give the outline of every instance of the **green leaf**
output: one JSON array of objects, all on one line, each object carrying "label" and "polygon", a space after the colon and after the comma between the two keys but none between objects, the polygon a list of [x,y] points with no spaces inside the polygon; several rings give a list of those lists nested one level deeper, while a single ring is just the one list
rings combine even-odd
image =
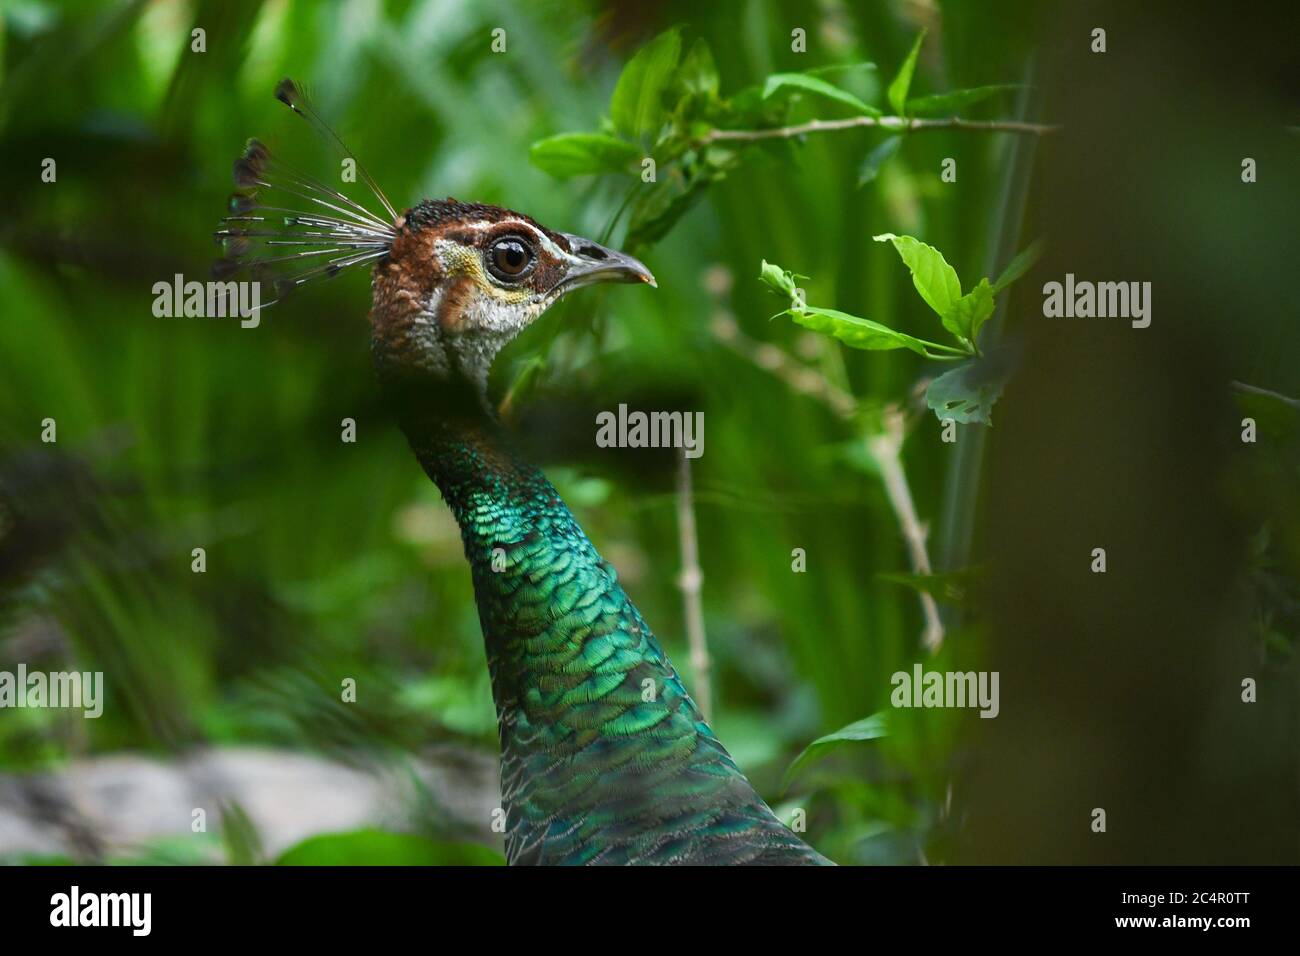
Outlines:
[{"label": "green leaf", "polygon": [[941,318],[946,318],[954,305],[962,296],[960,282],[955,271],[936,249],[910,236],[898,236],[890,233],[873,236],[876,241],[890,241],[912,274],[914,285],[921,296]]},{"label": "green leaf", "polygon": [[793,298],[796,288],[793,274],[782,269],[778,266],[763,260],[760,269],[760,280],[765,282],[775,290],[789,297]]},{"label": "green leaf", "polygon": [[795,322],[811,330],[831,335],[850,347],[866,350],[887,350],[906,348],[922,355],[926,355],[926,342],[873,321],[834,310],[804,306],[798,310],[791,308],[788,312]]},{"label": "green leaf", "polygon": [[823,80],[805,73],[780,73],[768,76],[763,89],[763,98],[768,99],[783,90],[791,89],[814,94],[848,105],[863,115],[872,116],[880,116],[881,112],[850,93]]},{"label": "green leaf", "polygon": [[979,359],[964,363],[932,381],[926,391],[927,405],[934,410],[939,420],[952,419],[959,423],[967,424],[976,422],[991,426],[991,409],[999,397],[1012,370],[1014,353],[1011,349],[1006,348],[990,353]]},{"label": "green leaf", "polygon": [[682,62],[677,74],[678,80],[686,91],[710,98],[717,96],[719,89],[719,78],[714,59],[707,43],[703,38],[697,38],[692,44]]},{"label": "green leaf", "polygon": [[955,113],[999,94],[1024,88],[1019,84],[999,84],[963,89],[946,93],[914,98],[907,100],[906,107],[908,115],[927,115]]},{"label": "green leaf", "polygon": [[642,157],[642,152],[635,144],[623,139],[601,133],[564,133],[533,142],[529,155],[530,161],[540,169],[559,178],[624,171],[630,164]]},{"label": "green leaf", "polygon": [[847,742],[867,741],[888,736],[887,712],[878,712],[870,716],[850,724],[833,733],[816,739],[805,748],[790,765],[783,777],[782,790],[786,788],[796,775],[809,764],[824,757],[831,750]]},{"label": "green leaf", "polygon": [[993,293],[988,281],[985,277],[975,287],[972,291],[958,299],[947,316],[943,320],[944,326],[955,335],[973,344],[981,327],[993,313],[994,307]]},{"label": "green leaf", "polygon": [[1024,275],[1040,259],[1043,249],[1042,239],[1036,240],[1014,257],[1011,262],[992,286],[992,291],[995,296],[1009,285]]},{"label": "green leaf", "polygon": [[673,28],[659,35],[639,51],[627,64],[620,75],[611,98],[610,113],[616,129],[635,138],[657,131],[663,113],[662,94],[672,78],[681,53],[681,28]]},{"label": "green leaf", "polygon": [[868,154],[859,170],[857,185],[861,187],[868,184],[876,179],[883,164],[897,152],[902,140],[902,136],[892,136],[882,142]]},{"label": "green leaf", "polygon": [[441,843],[419,836],[372,829],[361,830],[313,836],[286,850],[275,862],[280,866],[337,866],[380,865],[403,866],[428,865],[485,866],[504,865],[504,860],[499,853],[477,844],[461,843]]},{"label": "green leaf", "polygon": [[255,864],[261,861],[263,856],[263,849],[260,836],[253,821],[243,806],[235,801],[221,807],[220,813],[221,823],[221,837],[225,847],[227,860],[231,865],[242,866]]},{"label": "green leaf", "polygon": [[923,29],[916,39],[909,53],[901,65],[897,74],[887,89],[887,97],[897,116],[905,116],[908,96],[920,48],[927,32]]},{"label": "green leaf", "polygon": [[963,607],[969,607],[971,596],[984,573],[982,567],[972,567],[949,571],[926,574],[881,572],[876,576],[884,581],[905,586],[920,592],[929,594],[939,601]]},{"label": "green leaf", "polygon": [[867,61],[860,61],[852,63],[830,64],[809,69],[803,72],[811,76],[829,76],[859,70],[873,70],[877,68],[875,63]]},{"label": "green leaf", "polygon": [[1233,381],[1232,388],[1237,406],[1246,415],[1255,418],[1262,433],[1285,439],[1300,431],[1300,400],[1250,384]]},{"label": "green leaf", "polygon": [[624,244],[625,248],[632,249],[658,241],[704,196],[708,185],[718,177],[706,171],[686,178],[674,169],[671,174],[661,176],[657,182],[640,188],[632,205]]}]

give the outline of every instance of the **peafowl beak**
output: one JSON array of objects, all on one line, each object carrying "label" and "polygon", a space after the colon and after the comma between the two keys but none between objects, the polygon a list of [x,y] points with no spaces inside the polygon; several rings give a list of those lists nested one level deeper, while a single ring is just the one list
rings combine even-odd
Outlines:
[{"label": "peafowl beak", "polygon": [[633,257],[601,245],[591,240],[569,234],[563,234],[570,246],[569,267],[559,286],[561,294],[585,286],[603,282],[644,282],[653,287],[658,287],[653,275],[643,263]]}]

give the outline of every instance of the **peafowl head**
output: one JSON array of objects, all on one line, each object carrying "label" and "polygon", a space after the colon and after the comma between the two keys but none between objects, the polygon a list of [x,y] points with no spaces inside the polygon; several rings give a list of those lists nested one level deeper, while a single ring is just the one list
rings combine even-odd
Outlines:
[{"label": "peafowl head", "polygon": [[373,271],[372,343],[380,372],[415,372],[440,378],[459,377],[481,389],[485,386],[490,365],[501,348],[567,293],[591,284],[606,282],[656,282],[641,262],[586,238],[550,230],[528,216],[494,206],[448,199],[423,201],[397,218],[389,254]]},{"label": "peafowl head", "polygon": [[305,283],[363,265],[372,266],[372,351],[382,381],[462,385],[479,397],[485,396],[488,372],[495,357],[506,344],[568,292],[601,282],[656,282],[640,261],[588,239],[552,230],[523,214],[487,204],[425,199],[401,215],[335,133],[323,122],[294,81],[286,79],[277,87],[276,97],[330,140],[370,188],[385,212],[377,213],[339,191],[278,161],[262,143],[252,139],[235,165],[236,191],[217,237],[226,254],[213,268],[218,279],[245,272],[275,290],[270,306]]}]

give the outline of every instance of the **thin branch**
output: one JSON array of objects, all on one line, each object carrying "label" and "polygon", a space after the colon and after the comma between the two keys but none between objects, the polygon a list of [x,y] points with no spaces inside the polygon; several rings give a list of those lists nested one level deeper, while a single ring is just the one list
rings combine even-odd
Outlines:
[{"label": "thin branch", "polygon": [[[917,516],[906,476],[901,461],[901,453],[905,430],[904,413],[896,406],[889,406],[883,414],[885,430],[867,439],[868,449],[878,464],[887,497],[896,516],[916,574],[929,576],[932,572],[926,546],[927,531]],[[933,655],[941,647],[944,636],[944,630],[934,598],[928,591],[918,591],[926,625],[921,641]]]},{"label": "thin branch", "polygon": [[804,123],[790,126],[756,130],[734,130],[712,129],[696,140],[698,147],[721,141],[750,142],[777,138],[782,139],[798,137],[811,133],[828,132],[857,128],[879,128],[906,133],[945,129],[988,132],[1005,132],[1026,135],[1045,135],[1058,131],[1061,127],[1018,121],[971,121],[957,117],[935,118],[912,118],[893,116],[859,116],[838,120],[815,119]]},{"label": "thin branch", "polygon": [[690,460],[683,449],[677,474],[676,498],[680,551],[682,567],[678,583],[683,595],[684,612],[691,665],[694,674],[695,698],[706,721],[711,720],[711,661],[706,641],[701,595],[703,575],[700,567],[690,471]]}]

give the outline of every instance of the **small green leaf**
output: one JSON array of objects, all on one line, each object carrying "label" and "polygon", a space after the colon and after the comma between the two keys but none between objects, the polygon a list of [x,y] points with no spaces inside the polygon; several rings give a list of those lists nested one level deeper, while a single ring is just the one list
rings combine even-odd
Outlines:
[{"label": "small green leaf", "polygon": [[242,866],[250,865],[260,862],[263,856],[263,848],[261,838],[252,819],[242,805],[235,801],[221,807],[221,835],[226,851],[227,860],[231,865]]},{"label": "small green leaf", "polygon": [[765,282],[775,290],[789,297],[793,297],[796,289],[792,273],[785,271],[778,266],[763,260],[760,269],[760,279]]},{"label": "small green leaf", "polygon": [[981,358],[960,365],[931,382],[926,393],[927,405],[934,410],[939,420],[952,419],[959,423],[967,424],[977,422],[991,426],[991,410],[1001,393],[1014,365],[1014,352],[1007,347],[990,353]]},{"label": "small green leaf", "polygon": [[642,156],[641,150],[629,141],[605,134],[595,133],[564,133],[533,142],[529,155],[530,161],[540,169],[559,178],[624,171],[632,163]]},{"label": "small green leaf", "polygon": [[1256,419],[1261,432],[1284,440],[1300,431],[1300,400],[1250,384],[1233,381],[1232,386],[1237,407],[1245,414]]},{"label": "small green leaf", "polygon": [[994,303],[992,290],[987,279],[981,279],[972,291],[959,298],[943,321],[944,326],[957,337],[973,344],[981,327],[993,313]]},{"label": "small green leaf", "polygon": [[995,296],[1009,285],[1024,275],[1040,259],[1043,249],[1043,240],[1036,240],[1015,256],[1011,262],[992,286],[992,291]]},{"label": "small green leaf", "polygon": [[860,70],[876,70],[876,64],[868,61],[860,61],[853,63],[831,64],[813,68],[804,71],[806,75],[817,76],[827,76]]},{"label": "small green leaf", "polygon": [[884,581],[905,586],[920,592],[930,594],[939,601],[969,608],[973,592],[984,574],[984,569],[977,566],[930,574],[898,573],[887,572],[877,574],[878,578]]},{"label": "small green leaf", "polygon": [[429,865],[482,866],[504,865],[504,859],[495,851],[477,844],[461,843],[439,843],[424,837],[375,829],[362,829],[349,832],[322,834],[308,838],[285,851],[275,862],[278,866],[351,866],[380,865],[403,866]]},{"label": "small green leaf", "polygon": [[610,113],[616,129],[629,136],[636,137],[654,133],[658,128],[663,113],[662,96],[676,69],[681,51],[681,28],[673,28],[659,35],[634,55],[622,71],[611,98]]},{"label": "small green leaf", "polygon": [[1024,88],[1019,84],[1001,84],[962,89],[947,93],[914,98],[907,100],[906,107],[908,115],[927,115],[955,113],[999,94]]},{"label": "small green leaf", "polygon": [[877,739],[887,736],[888,732],[886,711],[877,713],[848,725],[835,732],[816,739],[805,748],[790,765],[784,774],[782,787],[783,791],[798,773],[809,764],[824,757],[828,752],[844,743]]},{"label": "small green leaf", "polygon": [[953,306],[962,296],[960,282],[956,272],[936,249],[910,236],[898,236],[890,233],[873,236],[876,241],[890,241],[912,274],[914,285],[921,296],[941,318],[946,318]]},{"label": "small green leaf", "polygon": [[768,99],[783,90],[792,89],[815,94],[848,105],[863,115],[872,116],[880,116],[881,112],[850,93],[814,76],[804,73],[780,73],[768,76],[763,89],[763,98]]},{"label": "small green leaf", "polygon": [[850,347],[866,350],[887,350],[906,348],[922,355],[926,355],[926,342],[873,321],[834,310],[804,306],[800,309],[791,309],[788,313],[795,322],[811,330],[831,335]]},{"label": "small green leaf", "polygon": [[897,152],[902,140],[902,136],[892,136],[882,142],[868,154],[859,170],[857,185],[861,187],[868,184],[876,179],[883,164]]},{"label": "small green leaf", "polygon": [[692,44],[686,55],[682,60],[678,73],[678,79],[684,89],[689,92],[711,98],[717,95],[719,88],[719,78],[714,59],[707,43],[703,38],[697,38]]},{"label": "small green leaf", "polygon": [[887,97],[897,116],[905,116],[908,95],[913,77],[920,48],[927,32],[923,29],[916,39],[909,53],[901,65],[897,74],[887,89]]},{"label": "small green leaf", "polygon": [[718,177],[705,171],[686,178],[674,171],[669,175],[661,175],[657,182],[640,188],[632,204],[624,246],[631,249],[659,241],[705,194],[707,186]]}]

